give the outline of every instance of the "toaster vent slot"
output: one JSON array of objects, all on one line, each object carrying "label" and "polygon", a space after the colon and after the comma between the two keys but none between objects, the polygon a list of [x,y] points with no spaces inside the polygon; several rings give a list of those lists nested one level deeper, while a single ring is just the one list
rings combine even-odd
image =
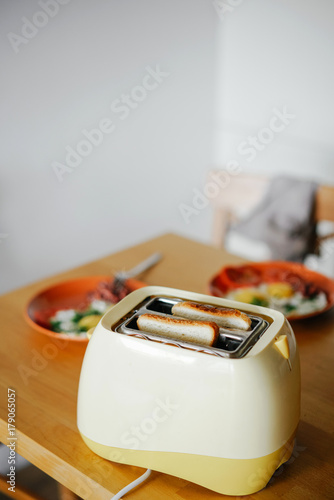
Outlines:
[{"label": "toaster vent slot", "polygon": [[258,340],[269,326],[266,320],[256,316],[250,315],[251,323],[251,330],[245,331],[224,328],[220,328],[219,340],[215,347],[209,347],[159,336],[139,330],[137,324],[137,319],[140,315],[145,313],[177,318],[172,312],[172,306],[183,299],[168,297],[150,297],[129,313],[114,326],[113,330],[119,333],[147,340],[154,341],[209,354],[222,357],[228,357],[239,358],[245,355]]},{"label": "toaster vent slot", "polygon": [[[150,301],[146,307],[147,311],[150,311],[156,313],[161,313],[169,315],[172,315],[172,310],[173,304],[174,306],[177,301],[172,299],[168,300],[167,298],[155,298],[154,300]],[[181,301],[180,299],[179,302]]]}]

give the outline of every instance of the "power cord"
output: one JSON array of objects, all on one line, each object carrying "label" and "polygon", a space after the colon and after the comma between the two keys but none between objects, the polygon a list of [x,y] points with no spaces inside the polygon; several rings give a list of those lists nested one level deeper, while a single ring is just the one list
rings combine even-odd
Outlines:
[{"label": "power cord", "polygon": [[126,486],[115,495],[113,496],[111,500],[121,500],[122,496],[126,494],[131,490],[143,482],[149,477],[151,473],[151,469],[147,469],[145,473],[141,476]]}]

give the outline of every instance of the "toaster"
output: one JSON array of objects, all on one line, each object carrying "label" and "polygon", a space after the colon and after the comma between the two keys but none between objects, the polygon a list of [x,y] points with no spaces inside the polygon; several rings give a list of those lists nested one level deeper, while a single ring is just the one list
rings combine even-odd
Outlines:
[{"label": "toaster", "polygon": [[[95,329],[89,341],[82,365],[78,392],[77,425],[83,439],[90,449],[102,457],[115,462],[148,468],[189,480],[221,494],[236,495],[248,495],[264,488],[277,468],[291,457],[300,413],[300,368],[298,351],[294,334],[289,323],[280,312],[266,308],[186,291],[155,286],[148,286],[132,292],[106,312]],[[220,328],[218,344],[213,348],[154,335],[138,329],[137,318],[145,312],[170,318],[172,306],[180,301],[189,301],[221,308],[238,309],[250,317],[252,323],[249,331]]]}]

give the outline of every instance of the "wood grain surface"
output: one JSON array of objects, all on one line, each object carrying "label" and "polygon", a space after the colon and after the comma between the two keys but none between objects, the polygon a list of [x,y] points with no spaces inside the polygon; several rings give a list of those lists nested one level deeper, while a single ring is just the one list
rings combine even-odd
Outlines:
[{"label": "wood grain surface", "polygon": [[[0,297],[1,325],[0,404],[0,440],[7,444],[7,387],[14,388],[16,395],[16,420],[17,452],[85,500],[109,500],[118,491],[143,473],[144,469],[109,462],[92,453],[81,439],[76,426],[76,404],[78,383],[85,346],[65,341],[57,342],[35,331],[25,323],[22,312],[30,298],[41,289],[66,279],[89,275],[112,273],[116,270],[129,268],[156,251],[163,252],[163,261],[140,277],[149,284],[168,286],[199,292],[206,292],[209,279],[224,265],[243,262],[240,258],[228,254],[224,251],[172,234],[167,234],[118,253],[20,289]],[[293,326],[300,349],[302,372],[302,411],[296,446],[291,459],[274,475],[266,489],[244,498],[263,500],[285,499],[289,500],[334,499],[334,310],[312,319],[294,322]],[[223,496],[184,480],[154,471],[145,484],[126,495],[129,500],[154,500],[177,499],[211,500],[236,497]]]}]

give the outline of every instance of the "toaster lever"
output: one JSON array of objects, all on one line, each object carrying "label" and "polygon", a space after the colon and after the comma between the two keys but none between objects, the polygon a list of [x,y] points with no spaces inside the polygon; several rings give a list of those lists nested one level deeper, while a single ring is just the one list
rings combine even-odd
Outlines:
[{"label": "toaster lever", "polygon": [[280,335],[275,342],[275,345],[276,347],[285,359],[289,360],[290,355],[290,351],[289,346],[288,339],[286,335]]},{"label": "toaster lever", "polygon": [[95,327],[93,327],[89,329],[86,333],[86,337],[89,339],[90,339],[95,329]]}]

